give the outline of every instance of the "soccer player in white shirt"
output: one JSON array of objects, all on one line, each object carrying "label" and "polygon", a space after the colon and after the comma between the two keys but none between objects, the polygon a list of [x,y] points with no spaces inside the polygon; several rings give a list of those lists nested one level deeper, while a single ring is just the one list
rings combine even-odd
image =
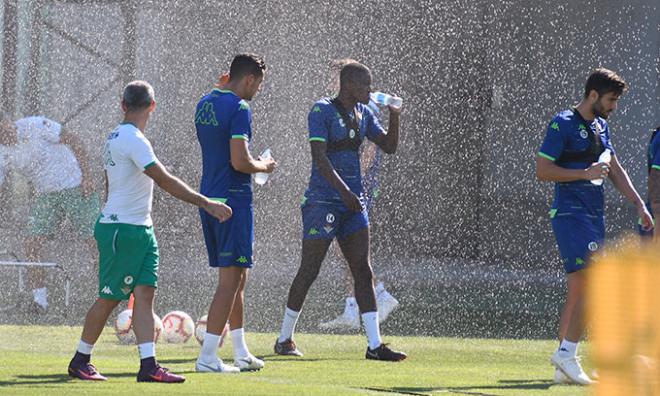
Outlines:
[{"label": "soccer player in white shirt", "polygon": [[107,201],[95,226],[95,236],[99,252],[99,297],[88,311],[78,348],[68,368],[69,375],[84,380],[106,380],[90,362],[92,349],[113,309],[133,293],[135,297],[132,319],[140,356],[140,369],[137,376],[137,382],[161,382],[168,383],[183,382],[185,377],[171,373],[156,362],[155,355],[153,305],[157,283],[157,274],[159,259],[158,246],[154,235],[151,214],[154,182],[174,197],[198,206],[219,220],[224,221],[231,217],[233,211],[227,205],[209,200],[169,173],[155,156],[150,143],[143,134],[150,116],[156,106],[153,88],[145,81],[133,81],[125,87],[121,105],[125,114],[123,122],[110,133],[106,141],[103,158],[106,176]]}]

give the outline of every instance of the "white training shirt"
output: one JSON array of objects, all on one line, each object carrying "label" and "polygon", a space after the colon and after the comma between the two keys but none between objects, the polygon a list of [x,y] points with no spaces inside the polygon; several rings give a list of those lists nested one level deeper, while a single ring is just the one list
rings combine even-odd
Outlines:
[{"label": "white training shirt", "polygon": [[148,226],[152,225],[151,213],[153,194],[153,180],[145,174],[144,170],[155,164],[157,160],[150,143],[138,128],[132,124],[124,123],[116,127],[107,138],[104,149],[104,168],[107,172],[108,184],[108,199],[102,211],[100,223],[121,223]]},{"label": "white training shirt", "polygon": [[68,146],[60,142],[61,124],[41,116],[33,116],[21,119],[15,122],[17,132],[18,142],[11,154],[11,161],[15,169],[26,177],[33,185],[37,193],[47,193],[60,191],[80,186],[82,179],[82,173],[75,155]]}]

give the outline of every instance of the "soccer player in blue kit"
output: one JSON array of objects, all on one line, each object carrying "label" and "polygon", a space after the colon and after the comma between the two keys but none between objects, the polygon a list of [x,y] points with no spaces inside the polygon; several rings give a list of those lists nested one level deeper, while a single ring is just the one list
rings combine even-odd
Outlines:
[{"label": "soccer player in blue kit", "polygon": [[407,354],[392,350],[381,340],[372,271],[369,255],[369,226],[367,212],[363,202],[359,150],[362,141],[366,138],[377,144],[385,153],[392,154],[396,151],[399,137],[400,109],[389,107],[390,114],[388,132],[384,131],[368,106],[371,89],[371,71],[361,63],[350,63],[343,67],[340,74],[340,91],[336,98],[319,100],[313,106],[308,116],[309,134],[313,164],[309,185],[302,203],[303,227],[302,260],[289,292],[281,333],[274,346],[275,353],[282,355],[302,356],[293,339],[294,329],[308,291],[317,276],[331,242],[336,238],[347,261],[354,279],[354,289],[368,341],[366,359],[397,361],[405,359]]},{"label": "soccer player in blue kit", "polygon": [[[652,216],[656,216],[660,211],[660,126],[658,126],[653,133],[649,144],[647,156],[648,178],[648,193],[647,208],[650,212]],[[649,239],[654,238],[654,230],[645,230],[640,220],[638,225],[638,229],[641,236],[645,239]],[[658,232],[655,232],[655,239],[660,240]]]},{"label": "soccer player in blue kit", "polygon": [[[249,269],[253,264],[252,250],[254,238],[251,174],[259,172],[272,173],[277,164],[273,159],[254,159],[249,152],[249,143],[252,137],[251,120],[251,111],[247,102],[256,95],[264,78],[266,66],[262,58],[253,54],[239,54],[232,60],[228,81],[224,82],[221,89],[216,87],[198,103],[195,116],[195,124],[203,158],[203,169],[200,192],[205,195],[228,205],[234,213],[228,221],[221,223],[200,210],[201,220],[210,266],[219,269],[219,282],[208,313],[207,329],[196,365],[197,372],[218,372],[230,373],[264,368],[264,362],[250,354],[245,341],[243,325],[244,291]],[[234,349],[235,366],[226,365],[216,356],[222,332],[228,320]]]},{"label": "soccer player in blue kit", "polygon": [[[584,304],[586,280],[586,270],[592,253],[600,249],[605,237],[604,210],[604,186],[592,184],[592,180],[609,178],[617,190],[636,206],[643,229],[653,228],[653,221],[643,202],[617,158],[610,140],[610,134],[606,120],[617,107],[617,101],[627,89],[627,84],[613,71],[601,68],[591,72],[585,86],[584,97],[576,107],[558,113],[549,124],[544,141],[537,156],[536,171],[538,180],[555,182],[555,196],[550,212],[551,222],[567,277],[568,292],[561,316],[559,334],[561,342],[558,350],[552,355],[551,362],[556,367],[555,381],[587,385],[593,382],[581,367],[577,353],[578,343],[584,331]],[[611,150],[612,158],[610,163],[598,163],[599,156],[606,149]]]}]

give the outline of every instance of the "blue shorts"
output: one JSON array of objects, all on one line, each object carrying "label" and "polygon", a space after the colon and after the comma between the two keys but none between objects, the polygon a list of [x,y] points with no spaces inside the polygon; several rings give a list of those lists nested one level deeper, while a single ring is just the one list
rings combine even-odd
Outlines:
[{"label": "blue shorts", "polygon": [[[655,228],[652,229],[647,231],[642,228],[641,219],[639,219],[638,222],[637,228],[640,236],[643,240],[648,239],[652,239],[654,235]],[[646,205],[647,209],[652,216],[654,216],[654,215],[651,209],[651,206],[647,203]]]},{"label": "blue shorts", "polygon": [[222,223],[202,209],[200,209],[201,222],[209,259],[209,265],[212,267],[224,267],[235,266],[247,268],[252,268],[253,262],[254,222],[253,207],[246,208],[232,208],[233,214],[230,219]]},{"label": "blue shorts", "polygon": [[605,237],[605,229],[604,218],[601,216],[590,217],[585,215],[567,214],[565,215],[557,215],[552,220],[552,226],[560,252],[561,257],[566,273],[570,273],[587,268],[592,254],[602,247]]},{"label": "blue shorts", "polygon": [[316,239],[342,239],[353,233],[369,226],[368,215],[365,208],[360,213],[350,211],[341,203],[334,204],[330,203],[307,202],[301,206],[303,221],[303,240]]}]

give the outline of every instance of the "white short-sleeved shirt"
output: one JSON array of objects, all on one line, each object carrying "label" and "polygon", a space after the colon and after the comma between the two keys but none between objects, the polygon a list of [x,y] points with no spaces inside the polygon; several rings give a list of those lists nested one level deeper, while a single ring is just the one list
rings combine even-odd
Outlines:
[{"label": "white short-sleeved shirt", "polygon": [[12,167],[25,176],[33,185],[38,193],[47,193],[60,191],[80,186],[82,179],[82,173],[78,162],[72,150],[67,145],[60,143],[61,125],[56,122],[41,116],[33,116],[21,119],[15,122],[17,131],[18,143],[12,151],[11,156]]},{"label": "white short-sleeved shirt", "polygon": [[104,168],[107,172],[108,184],[108,199],[102,211],[100,223],[121,223],[148,226],[152,225],[151,213],[153,194],[153,180],[144,173],[146,169],[158,162],[150,143],[138,128],[132,124],[122,123],[110,133],[104,147]]}]

